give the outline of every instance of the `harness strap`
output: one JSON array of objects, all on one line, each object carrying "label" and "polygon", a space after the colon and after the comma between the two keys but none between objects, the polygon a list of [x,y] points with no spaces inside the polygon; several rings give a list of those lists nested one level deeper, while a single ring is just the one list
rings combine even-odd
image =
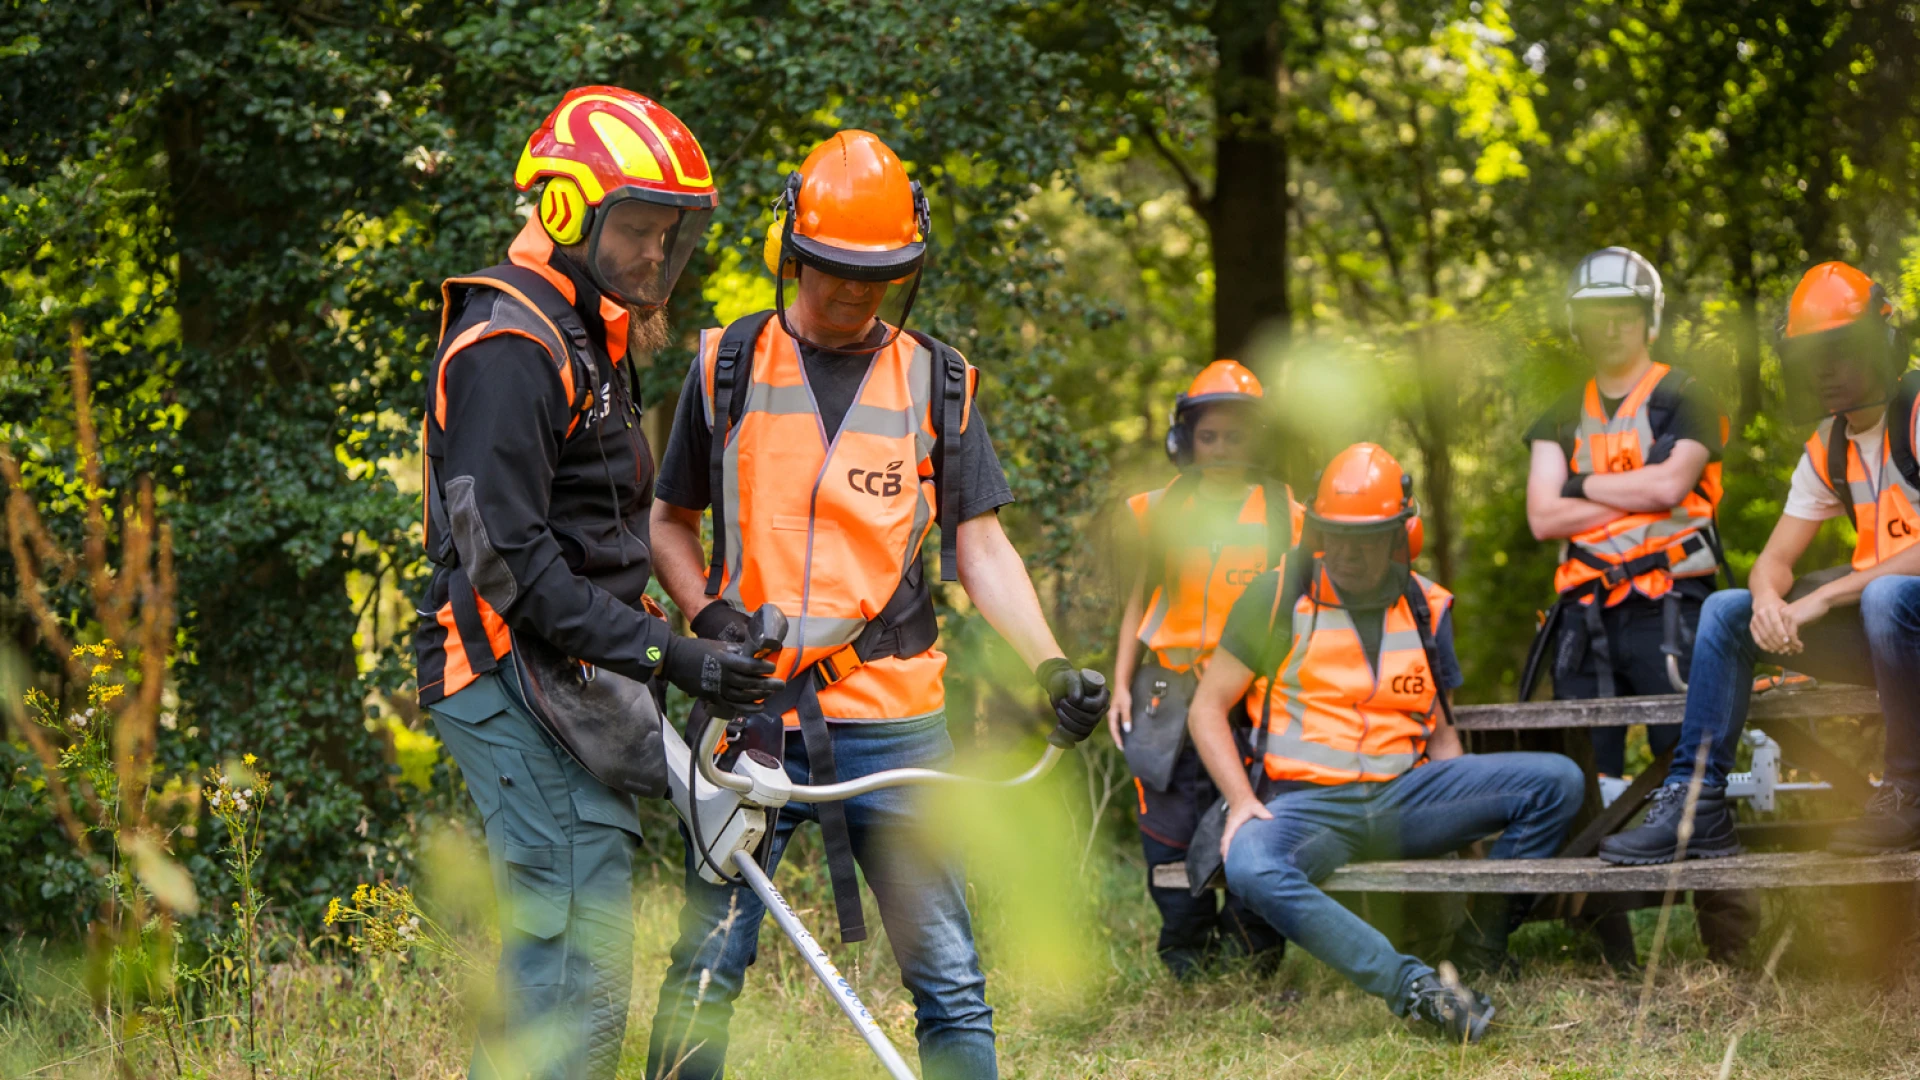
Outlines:
[{"label": "harness strap", "polygon": [[1603,698],[1616,697],[1617,687],[1613,674],[1613,659],[1610,638],[1606,630],[1602,616],[1605,598],[1606,586],[1604,581],[1595,581],[1586,589],[1593,597],[1592,602],[1581,605],[1588,639],[1588,646],[1595,659],[1598,694]]},{"label": "harness strap", "polygon": [[1857,518],[1857,511],[1854,506],[1848,474],[1849,445],[1846,419],[1841,416],[1830,417],[1826,460],[1825,479],[1830,489],[1848,509],[1849,515]]},{"label": "harness strap", "polygon": [[853,641],[816,661],[811,667],[817,688],[824,689],[844,679],[856,670],[878,658],[919,656],[933,646],[939,635],[938,616],[925,583],[921,560],[916,557],[910,561],[899,585],[881,612],[867,624]]},{"label": "harness strap", "polygon": [[957,351],[930,336],[914,331],[914,338],[932,352],[936,394],[932,410],[940,473],[946,490],[936,490],[938,505],[937,518],[941,534],[940,553],[941,581],[958,580],[957,541],[960,507],[950,492],[959,484],[954,475],[960,464],[958,443],[965,421],[967,386],[966,362]]},{"label": "harness strap", "polygon": [[[842,942],[862,942],[867,936],[858,886],[858,878],[844,802],[831,801],[813,804],[820,827]],[[790,708],[798,713],[800,733],[808,756],[810,785],[834,784],[839,780],[830,731],[819,704],[815,680],[798,676],[788,681],[786,688],[765,703],[764,714],[777,720]]]},{"label": "harness strap", "polygon": [[1913,424],[1916,399],[1920,397],[1920,371],[1908,371],[1900,377],[1895,396],[1887,415],[1887,437],[1891,457],[1897,469],[1910,488],[1920,491],[1920,459],[1916,459],[1913,437]]},{"label": "harness strap", "polygon": [[1611,562],[1578,546],[1569,546],[1569,554],[1572,559],[1601,572],[1603,578],[1597,583],[1610,589],[1626,583],[1643,574],[1668,568],[1711,546],[1709,541],[1697,531],[1680,542],[1636,558],[1619,562]]},{"label": "harness strap", "polygon": [[773,313],[769,310],[742,317],[725,328],[718,346],[714,376],[709,461],[709,514],[713,545],[705,594],[717,597],[722,582],[726,551],[726,534],[724,501],[725,453],[732,426],[731,411],[735,386],[749,378],[753,347]]}]

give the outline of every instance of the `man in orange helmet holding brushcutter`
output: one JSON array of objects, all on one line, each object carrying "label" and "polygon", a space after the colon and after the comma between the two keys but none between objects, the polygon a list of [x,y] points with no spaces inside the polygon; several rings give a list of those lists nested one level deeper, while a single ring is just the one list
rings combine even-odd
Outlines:
[{"label": "man in orange helmet holding brushcutter", "polygon": [[1127,502],[1131,527],[1120,546],[1139,555],[1121,618],[1108,730],[1132,769],[1150,893],[1162,919],[1156,951],[1175,977],[1189,977],[1215,947],[1277,963],[1285,942],[1230,894],[1220,908],[1210,891],[1195,897],[1183,884],[1156,881],[1156,875],[1182,878],[1185,853],[1202,813],[1218,796],[1186,734],[1186,707],[1227,622],[1227,613],[1252,580],[1277,562],[1298,536],[1302,510],[1285,485],[1261,483],[1262,387],[1252,372],[1231,359],[1208,365],[1177,398],[1166,438],[1167,457],[1181,472],[1169,485],[1133,496]]},{"label": "man in orange helmet holding brushcutter", "polygon": [[[1701,782],[1684,857],[1711,858],[1740,852],[1725,788],[1747,712],[1756,662],[1775,663],[1816,677],[1877,687],[1885,723],[1886,778],[1859,821],[1835,831],[1829,846],[1845,855],[1899,852],[1920,847],[1920,575],[1920,464],[1915,457],[1915,402],[1920,373],[1907,372],[1907,344],[1891,321],[1892,306],[1883,290],[1853,266],[1829,261],[1806,272],[1791,298],[1780,347],[1789,405],[1814,405],[1827,414],[1806,442],[1781,515],[1749,576],[1749,589],[1715,592],[1703,608],[1677,754],[1641,826],[1603,840],[1599,857],[1624,865],[1668,863],[1680,855],[1680,830],[1697,767]],[[1858,533],[1851,564],[1795,577],[1796,566],[1825,520],[1850,517]]]},{"label": "man in orange helmet holding brushcutter", "polygon": [[[1034,671],[1059,721],[1049,740],[1066,747],[1086,738],[1108,709],[1108,692],[1061,656],[1020,557],[1002,531],[996,510],[1013,500],[974,398],[975,372],[959,353],[929,336],[903,330],[921,274],[930,217],[925,198],[892,150],[870,132],[842,131],[815,148],[787,182],[765,254],[776,281],[776,308],[703,333],[659,476],[652,528],[662,583],[702,637],[737,635],[749,613],[770,602],[786,613],[789,631],[775,662],[787,688],[746,724],[739,744],[781,760],[796,782],[831,783],[898,767],[937,766],[950,756],[937,623],[920,548],[935,522],[941,527],[941,577],[959,580],[975,607]],[[801,819],[819,822],[844,942],[866,937],[855,865],[865,872],[914,1005],[923,1075],[932,1080],[997,1077],[993,1030],[959,868],[916,833],[923,812],[913,788],[885,788],[839,803],[787,804],[765,850],[769,874]],[[687,900],[650,1038],[648,1077],[690,1080],[721,1076],[733,1003],[755,954],[764,907],[744,883],[715,884],[701,876],[690,843],[686,867]],[[701,552],[701,512],[711,507],[711,557]],[[897,289],[901,307],[879,317]]]},{"label": "man in orange helmet holding brushcutter", "polygon": [[415,641],[419,692],[483,819],[501,917],[503,1032],[484,1024],[471,1075],[611,1078],[619,1061],[631,987],[633,927],[631,854],[640,832],[635,797],[663,795],[668,783],[654,696],[661,678],[700,698],[745,708],[782,688],[770,665],[707,641],[675,636],[645,593],[651,570],[647,533],[654,461],[640,428],[633,358],[662,344],[666,301],[689,253],[701,242],[718,197],[706,158],[691,131],[656,101],[617,87],[591,86],[570,91],[528,140],[515,173],[516,187],[540,190],[539,205],[500,265],[445,282],[442,338],[428,378],[423,438],[427,552],[436,567],[422,601]]},{"label": "man in orange helmet holding brushcutter", "polygon": [[[1189,712],[1190,735],[1224,800],[1194,840],[1188,868],[1194,888],[1205,888],[1224,862],[1225,886],[1289,940],[1386,1002],[1396,1015],[1417,1017],[1456,1041],[1478,1041],[1495,1012],[1487,997],[1447,983],[1424,961],[1397,952],[1385,936],[1315,886],[1352,859],[1438,856],[1497,833],[1492,858],[1541,858],[1556,852],[1584,794],[1582,771],[1566,756],[1532,753],[1465,755],[1450,719],[1450,694],[1462,681],[1453,647],[1452,594],[1410,569],[1420,547],[1421,526],[1409,478],[1383,447],[1361,442],[1337,454],[1321,476],[1300,543],[1277,568],[1256,578],[1236,604]],[[1479,969],[1498,961],[1524,901],[1502,895],[1476,896],[1454,945],[1457,965]],[[1255,722],[1251,771],[1227,718],[1242,703]]]}]

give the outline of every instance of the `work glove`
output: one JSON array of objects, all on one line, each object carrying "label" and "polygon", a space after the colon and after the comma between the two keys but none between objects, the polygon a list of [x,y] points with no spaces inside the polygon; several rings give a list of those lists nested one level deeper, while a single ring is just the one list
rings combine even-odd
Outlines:
[{"label": "work glove", "polygon": [[703,608],[690,622],[690,628],[696,637],[711,641],[742,643],[747,641],[749,616],[724,601],[714,601]]},{"label": "work glove", "polygon": [[1046,691],[1053,707],[1057,722],[1047,739],[1051,744],[1067,749],[1083,741],[1103,720],[1110,704],[1111,693],[1103,676],[1091,670],[1076,669],[1066,659],[1056,657],[1043,662],[1035,671],[1036,679]]},{"label": "work glove", "polygon": [[669,639],[661,669],[667,680],[690,695],[736,709],[752,708],[785,687],[784,681],[770,676],[775,670],[774,663],[746,655],[741,646],[693,638],[675,638]]}]

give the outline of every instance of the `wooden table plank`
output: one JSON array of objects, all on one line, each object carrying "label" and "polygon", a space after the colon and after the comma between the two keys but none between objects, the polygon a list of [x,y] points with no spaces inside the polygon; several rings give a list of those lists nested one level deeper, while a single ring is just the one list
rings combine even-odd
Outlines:
[{"label": "wooden table plank", "polygon": [[1524,860],[1424,860],[1352,864],[1335,872],[1321,887],[1330,892],[1545,893],[1683,890],[1833,886],[1920,881],[1920,852],[1850,859],[1821,853],[1752,853],[1726,858],[1689,861],[1678,866],[1614,867],[1591,858]]},{"label": "wooden table plank", "polygon": [[[1471,731],[1505,731],[1617,726],[1652,723],[1678,723],[1684,710],[1685,696],[1674,694],[1581,701],[1548,701],[1486,705],[1461,705],[1453,710],[1458,728]],[[1750,720],[1757,721],[1880,715],[1877,694],[1869,688],[1830,686],[1812,690],[1781,690],[1755,696],[1750,711]]]}]

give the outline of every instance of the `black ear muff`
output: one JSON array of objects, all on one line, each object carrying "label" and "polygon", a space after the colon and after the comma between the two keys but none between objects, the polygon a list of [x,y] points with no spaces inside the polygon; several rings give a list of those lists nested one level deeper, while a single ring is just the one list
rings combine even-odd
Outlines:
[{"label": "black ear muff", "polygon": [[919,180],[915,180],[910,182],[910,187],[916,223],[916,241],[924,242],[930,237],[932,228],[930,203]]},{"label": "black ear muff", "polygon": [[1165,441],[1165,447],[1168,458],[1177,467],[1183,468],[1191,464],[1193,457],[1193,432],[1189,421],[1182,416],[1182,406],[1186,397],[1185,393],[1177,395]]}]

